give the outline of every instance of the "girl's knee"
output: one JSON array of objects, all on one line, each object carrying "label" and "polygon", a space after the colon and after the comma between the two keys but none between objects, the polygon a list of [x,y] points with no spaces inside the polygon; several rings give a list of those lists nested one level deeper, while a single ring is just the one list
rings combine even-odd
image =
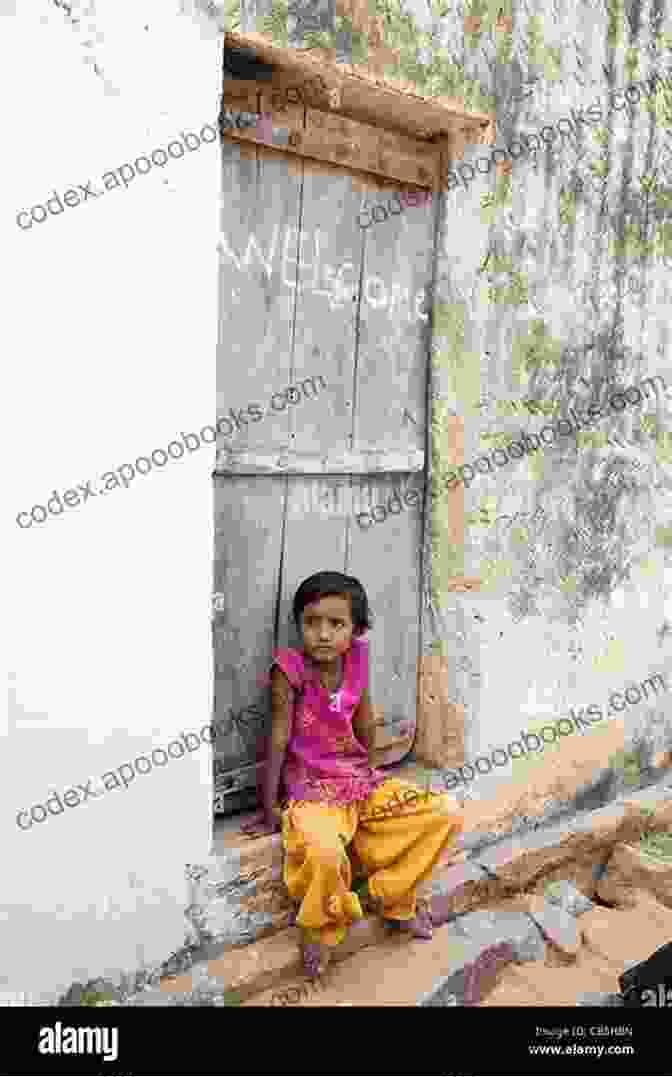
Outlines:
[{"label": "girl's knee", "polygon": [[341,843],[336,844],[313,840],[306,844],[306,857],[314,864],[319,864],[321,867],[329,869],[339,869],[347,855]]}]

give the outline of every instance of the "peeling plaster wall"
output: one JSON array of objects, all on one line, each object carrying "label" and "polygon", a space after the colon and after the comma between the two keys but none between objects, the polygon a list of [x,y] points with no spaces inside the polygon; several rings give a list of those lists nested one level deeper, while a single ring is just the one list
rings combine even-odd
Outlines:
[{"label": "peeling plaster wall", "polygon": [[[62,212],[21,231],[15,214],[87,181],[102,191],[101,175],[217,118],[221,91],[221,41],[172,0],[58,0],[25,5],[2,0],[0,21],[7,100],[3,186],[3,253],[12,273],[5,280],[3,323],[13,386],[3,432],[7,432],[4,559],[8,625],[9,709],[2,733],[0,837],[5,860],[0,918],[0,986],[5,997],[24,992],[29,1001],[53,1002],[73,983],[151,968],[185,943],[186,863],[209,855],[212,821],[212,760],[208,747],[135,777],[127,787],[103,789],[103,774],[210,722],[212,675],[210,622],[213,450],[205,447],[112,491],[21,531],[15,514],[152,451],[215,418],[218,205],[221,177],[218,141]],[[97,796],[20,830],[16,814],[90,779]]]},{"label": "peeling plaster wall", "polygon": [[[621,112],[609,110],[608,92],[670,67],[671,15],[648,5],[618,12],[593,5],[513,5],[508,33],[482,5],[476,41],[466,35],[458,62],[496,99],[497,147],[601,101],[603,122],[586,128],[578,139],[559,139],[524,160],[445,195],[434,314],[433,423],[434,512],[431,524],[432,604],[428,652],[448,655],[452,672],[450,698],[466,706],[466,760],[506,745],[524,730],[561,719],[573,707],[605,703],[610,693],[670,669],[670,394],[669,322],[672,311],[669,272],[661,257],[669,255],[672,88]],[[659,387],[640,405],[606,414],[590,432],[559,439],[541,451],[477,476],[467,491],[446,492],[442,477],[457,464],[466,463],[548,423],[547,417],[506,416],[501,401],[525,398],[550,404],[559,416],[658,373],[667,377],[668,397]],[[672,698],[661,693],[652,703],[627,708],[625,750],[635,747],[639,732],[652,750],[672,749]],[[545,528],[492,526],[497,517],[533,512],[543,508]],[[462,496],[467,516],[464,542],[454,542],[449,518],[460,512]],[[482,579],[481,587],[467,597],[451,589],[460,575]],[[464,458],[458,460],[452,447],[455,417],[464,422]],[[511,773],[511,766],[474,783],[480,794]],[[623,295],[622,272],[649,291]],[[467,146],[465,164],[487,154],[485,146]]]}]

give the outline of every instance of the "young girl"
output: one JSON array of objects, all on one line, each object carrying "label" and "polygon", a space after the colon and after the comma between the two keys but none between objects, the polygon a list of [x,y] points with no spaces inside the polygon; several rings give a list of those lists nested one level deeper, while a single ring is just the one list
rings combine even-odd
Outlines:
[{"label": "young girl", "polygon": [[[303,930],[303,968],[310,977],[320,976],[328,964],[331,949],[345,938],[348,925],[364,915],[357,895],[351,891],[352,869],[346,846],[350,845],[368,874],[368,890],[384,919],[403,923],[417,938],[432,938],[432,923],[428,903],[416,899],[417,884],[428,878],[446,846],[456,841],[464,826],[458,804],[446,794],[429,794],[373,768],[374,728],[368,689],[368,643],[362,635],[372,626],[366,593],[357,579],[335,572],[321,572],[303,581],[294,598],[293,616],[303,644],[302,650],[275,650],[271,669],[272,725],[271,742],[263,784],[263,811],[244,828],[249,832],[261,821],[263,834],[281,829],[285,854],[284,881],[292,898],[301,903],[296,922]],[[278,800],[281,778],[285,793],[281,804]]]}]

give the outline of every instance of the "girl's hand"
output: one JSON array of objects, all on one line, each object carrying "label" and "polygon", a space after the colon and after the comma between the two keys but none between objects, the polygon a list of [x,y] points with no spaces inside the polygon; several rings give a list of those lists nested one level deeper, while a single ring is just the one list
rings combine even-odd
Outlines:
[{"label": "girl's hand", "polygon": [[270,814],[263,809],[258,810],[252,818],[246,823],[241,825],[241,831],[246,834],[252,837],[257,837],[278,832],[282,829],[282,817],[279,805],[274,805]]}]

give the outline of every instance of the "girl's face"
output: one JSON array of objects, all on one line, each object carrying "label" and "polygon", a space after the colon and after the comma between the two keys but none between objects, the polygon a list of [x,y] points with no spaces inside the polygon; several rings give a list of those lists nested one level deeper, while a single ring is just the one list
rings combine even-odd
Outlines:
[{"label": "girl's face", "polygon": [[351,612],[350,600],[348,596],[326,596],[317,601],[307,605],[301,613],[301,626],[304,650],[310,657],[323,664],[332,664],[348,651],[352,641],[354,629]]}]

